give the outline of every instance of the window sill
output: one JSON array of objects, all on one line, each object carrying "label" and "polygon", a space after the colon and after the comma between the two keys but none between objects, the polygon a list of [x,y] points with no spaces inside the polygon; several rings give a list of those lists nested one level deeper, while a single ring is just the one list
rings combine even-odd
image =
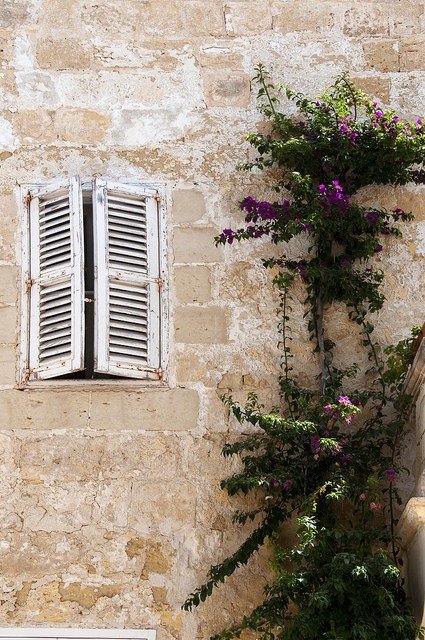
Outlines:
[{"label": "window sill", "polygon": [[146,389],[153,390],[166,390],[171,388],[167,380],[133,380],[125,379],[87,380],[83,379],[71,380],[50,379],[50,380],[31,381],[17,385],[17,389],[23,391],[39,391],[44,389],[48,390],[85,391],[107,390],[112,392],[117,391],[130,391]]}]

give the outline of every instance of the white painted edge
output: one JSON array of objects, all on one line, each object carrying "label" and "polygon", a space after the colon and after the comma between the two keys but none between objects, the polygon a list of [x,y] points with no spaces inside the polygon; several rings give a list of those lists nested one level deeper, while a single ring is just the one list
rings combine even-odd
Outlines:
[{"label": "white painted edge", "polygon": [[14,627],[8,627],[6,628],[0,628],[0,638],[18,638],[22,639],[43,638],[54,638],[59,640],[69,638],[86,638],[104,640],[117,640],[121,639],[142,640],[156,640],[156,630],[134,629],[87,629],[81,628],[75,629],[38,627],[34,628]]}]

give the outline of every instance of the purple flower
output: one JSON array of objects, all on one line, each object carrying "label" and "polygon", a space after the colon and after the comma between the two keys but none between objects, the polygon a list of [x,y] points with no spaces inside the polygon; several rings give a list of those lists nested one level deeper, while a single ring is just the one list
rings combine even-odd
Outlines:
[{"label": "purple flower", "polygon": [[315,436],[311,436],[310,440],[313,451],[316,453],[320,452],[321,448],[321,441],[320,436],[316,435]]},{"label": "purple flower", "polygon": [[383,248],[382,245],[378,244],[375,249],[375,252],[381,252]]},{"label": "purple flower", "polygon": [[285,480],[282,484],[282,489],[288,491],[292,488],[293,484],[294,483],[290,480]]},{"label": "purple flower", "polygon": [[341,395],[340,397],[339,395],[339,403],[345,405],[352,406],[352,403],[349,397]]},{"label": "purple flower", "polygon": [[375,113],[376,117],[379,118],[383,117],[383,112],[380,110],[376,110]]},{"label": "purple flower", "polygon": [[396,470],[394,468],[390,468],[386,470],[386,476],[389,482],[393,482],[394,479],[396,474]]},{"label": "purple flower", "polygon": [[234,239],[234,233],[232,229],[223,229],[223,231],[220,237],[220,240],[224,242],[229,242],[227,243],[232,244]]},{"label": "purple flower", "polygon": [[375,211],[370,211],[366,213],[366,218],[370,224],[376,224],[380,217],[379,213]]}]

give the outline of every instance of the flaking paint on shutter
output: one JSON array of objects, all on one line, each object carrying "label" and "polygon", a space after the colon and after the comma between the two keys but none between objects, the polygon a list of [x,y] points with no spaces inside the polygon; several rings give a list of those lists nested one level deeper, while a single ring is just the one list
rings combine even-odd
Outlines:
[{"label": "flaking paint on shutter", "polygon": [[94,367],[95,371],[130,377],[159,379],[160,375],[160,291],[158,214],[157,191],[106,181],[94,180],[95,286],[95,348]]},{"label": "flaking paint on shutter", "polygon": [[81,189],[78,177],[73,177],[67,181],[47,188],[33,189],[28,193],[30,250],[30,264],[28,285],[30,318],[29,327],[29,379],[45,379],[73,372],[83,368],[84,322],[83,289],[83,234]]}]

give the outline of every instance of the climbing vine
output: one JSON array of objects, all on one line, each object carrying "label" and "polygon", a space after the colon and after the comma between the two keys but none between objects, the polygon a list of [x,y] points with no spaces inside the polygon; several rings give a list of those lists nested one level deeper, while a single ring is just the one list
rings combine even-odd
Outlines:
[{"label": "climbing vine", "polygon": [[[244,630],[253,630],[258,640],[378,640],[413,640],[424,637],[413,619],[402,584],[394,507],[400,501],[395,484],[404,470],[400,461],[400,444],[411,399],[402,391],[417,329],[398,345],[384,349],[374,341],[372,315],[382,308],[385,299],[380,287],[384,276],[373,257],[390,248],[401,235],[401,227],[413,219],[411,212],[359,206],[354,195],[363,187],[372,184],[424,183],[425,128],[420,118],[414,125],[401,120],[391,109],[385,109],[357,89],[346,73],[314,101],[285,87],[274,87],[263,67],[258,66],[256,79],[259,84],[260,111],[271,126],[269,135],[251,134],[247,138],[259,155],[242,169],[274,170],[276,201],[261,201],[249,195],[240,203],[246,219],[241,229],[224,229],[215,242],[237,246],[238,242],[266,237],[280,250],[262,261],[271,272],[280,297],[279,322],[282,333],[281,405],[267,412],[253,393],[243,407],[228,396],[222,398],[238,421],[255,427],[251,435],[224,447],[223,455],[240,457],[240,471],[220,483],[231,496],[239,493],[256,496],[256,507],[234,514],[235,526],[253,522],[255,526],[234,554],[209,569],[207,581],[189,596],[183,606],[187,611],[205,599],[268,540],[274,547],[274,581],[265,588],[263,603],[229,629],[222,631],[216,638],[239,638]],[[290,344],[291,290],[300,281],[305,289],[306,318],[317,365],[317,386],[306,389],[294,373]],[[370,364],[361,387],[356,363],[342,370],[333,364],[335,345],[327,322],[335,302],[345,305],[349,320],[357,327]],[[281,533],[296,520],[296,542],[291,546],[283,545]],[[279,107],[284,95],[297,106],[298,116],[286,116]],[[299,236],[305,243],[305,252],[296,260],[291,252],[291,241]]]}]

